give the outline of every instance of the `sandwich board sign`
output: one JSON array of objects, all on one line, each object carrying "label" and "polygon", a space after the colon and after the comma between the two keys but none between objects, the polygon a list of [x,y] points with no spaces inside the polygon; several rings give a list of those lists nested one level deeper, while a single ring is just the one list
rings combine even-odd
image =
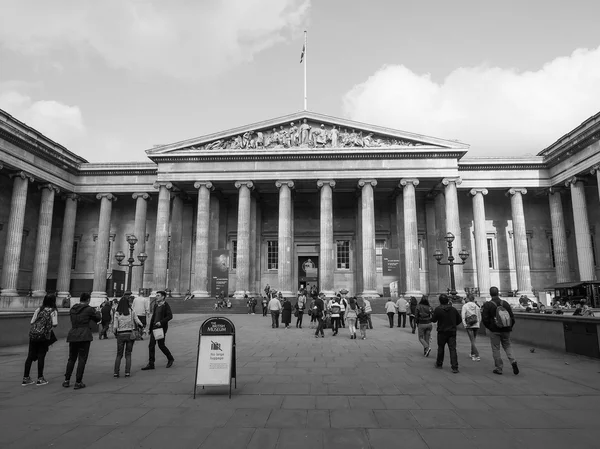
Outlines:
[{"label": "sandwich board sign", "polygon": [[199,333],[196,372],[194,390],[194,399],[196,396],[196,388],[200,386],[204,389],[207,386],[225,386],[229,385],[229,397],[231,397],[231,381],[235,378],[235,387],[237,388],[235,347],[235,326],[229,319],[222,317],[211,317],[204,321],[201,326]]}]

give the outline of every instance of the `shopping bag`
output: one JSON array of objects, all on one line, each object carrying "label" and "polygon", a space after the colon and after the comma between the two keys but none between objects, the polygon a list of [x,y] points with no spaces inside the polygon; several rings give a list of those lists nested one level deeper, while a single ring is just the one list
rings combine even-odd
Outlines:
[{"label": "shopping bag", "polygon": [[160,340],[164,339],[164,332],[162,328],[157,328],[152,330],[155,340]]}]

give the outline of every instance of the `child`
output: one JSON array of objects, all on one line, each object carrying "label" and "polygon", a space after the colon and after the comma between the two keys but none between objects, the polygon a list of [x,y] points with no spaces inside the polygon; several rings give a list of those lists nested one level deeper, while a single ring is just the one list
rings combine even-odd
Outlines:
[{"label": "child", "polygon": [[361,337],[364,341],[366,338],[366,331],[368,327],[369,318],[365,311],[365,307],[361,307],[357,317],[359,324],[360,331]]}]

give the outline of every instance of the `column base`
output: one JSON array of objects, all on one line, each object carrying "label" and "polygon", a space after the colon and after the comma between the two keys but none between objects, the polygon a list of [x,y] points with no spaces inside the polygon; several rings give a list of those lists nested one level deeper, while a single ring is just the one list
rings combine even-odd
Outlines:
[{"label": "column base", "polygon": [[33,291],[32,294],[33,297],[45,297],[47,292],[44,290],[35,290],[37,291]]},{"label": "column base", "polygon": [[247,292],[246,290],[239,290],[234,292],[233,297],[237,299],[243,299]]},{"label": "column base", "polygon": [[424,294],[420,291],[416,290],[412,291],[406,291],[404,295],[405,298],[408,297],[410,298],[412,296],[418,299],[420,299],[423,295]]},{"label": "column base", "polygon": [[194,297],[194,299],[206,299],[210,298],[210,295],[208,291],[203,291],[199,290],[197,291],[193,291],[192,294]]},{"label": "column base", "polygon": [[284,298],[295,298],[296,296],[296,294],[291,291],[287,291],[281,290],[280,292]]},{"label": "column base", "polygon": [[95,307],[99,306],[107,299],[107,295],[106,292],[98,291],[91,293],[90,306]]},{"label": "column base", "polygon": [[379,293],[375,290],[365,290],[357,296],[368,299],[379,298],[381,298],[380,297]]},{"label": "column base", "polygon": [[70,292],[63,291],[59,291],[58,293],[57,291],[57,298],[65,298],[69,296],[70,296]]},{"label": "column base", "polygon": [[19,295],[16,289],[4,289],[0,291],[0,296],[14,297],[19,296]]}]

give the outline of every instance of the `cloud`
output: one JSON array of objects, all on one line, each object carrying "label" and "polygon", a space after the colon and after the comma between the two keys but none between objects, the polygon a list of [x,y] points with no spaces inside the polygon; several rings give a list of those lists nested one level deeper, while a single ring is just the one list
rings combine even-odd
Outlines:
[{"label": "cloud", "polygon": [[483,66],[459,68],[453,71],[440,83],[434,82],[429,74],[416,74],[403,65],[386,65],[362,83],[354,87],[342,97],[344,114],[351,119],[447,139],[457,139],[471,145],[470,156],[488,156],[536,154],[600,109],[600,47],[594,50],[576,49],[570,56],[557,58],[536,71],[519,72],[513,69]]},{"label": "cloud", "polygon": [[299,31],[307,16],[311,0],[232,0],[206,1],[172,0],[168,2],[145,0],[55,0],[51,2],[30,0],[4,0],[2,9],[11,13],[0,14],[0,43],[11,50],[29,56],[33,55],[48,59],[49,64],[63,66],[56,58],[64,57],[66,48],[78,55],[87,55],[91,49],[103,58],[110,67],[132,71],[142,75],[150,71],[181,79],[194,79],[214,77],[244,62],[252,60],[255,54],[284,40]]}]

